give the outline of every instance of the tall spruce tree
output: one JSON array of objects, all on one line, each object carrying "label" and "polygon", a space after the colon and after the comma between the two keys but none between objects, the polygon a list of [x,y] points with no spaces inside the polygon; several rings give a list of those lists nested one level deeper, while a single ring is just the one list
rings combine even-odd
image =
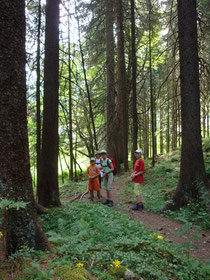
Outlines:
[{"label": "tall spruce tree", "polygon": [[14,1],[10,0],[8,1],[0,0],[1,9],[0,12],[0,73],[0,135],[0,197],[15,201],[21,201],[27,203],[25,208],[18,209],[13,208],[3,211],[3,225],[1,230],[3,233],[3,241],[0,242],[0,254],[1,259],[12,253],[26,243],[31,248],[39,249],[48,247],[48,242],[38,222],[35,207],[30,170],[27,119],[26,85],[25,72],[25,0]]},{"label": "tall spruce tree", "polygon": [[107,107],[107,149],[110,155],[116,159],[117,168],[119,169],[119,162],[117,154],[116,141],[116,131],[117,133],[116,124],[116,119],[115,110],[116,106],[115,101],[115,73],[114,50],[114,42],[113,27],[114,23],[113,8],[113,1],[111,0],[106,0],[106,60],[107,58],[106,63],[107,74],[106,72],[107,80],[107,103],[106,101]]},{"label": "tall spruce tree", "polygon": [[59,0],[47,0],[46,7],[46,22],[45,45],[45,54],[44,77],[44,103],[43,124],[42,143],[41,160],[40,177],[37,188],[38,199],[38,203],[46,207],[53,206],[60,206],[58,183],[58,133],[58,95],[59,85],[58,81],[59,69]]},{"label": "tall spruce tree", "polygon": [[117,114],[118,134],[119,132],[118,141],[118,151],[119,155],[121,154],[123,160],[124,166],[124,170],[127,171],[128,169],[128,95],[126,79],[125,57],[124,36],[124,23],[123,4],[123,0],[115,0],[116,8],[117,33],[117,79],[117,88],[118,94],[117,102],[118,100],[117,107]]},{"label": "tall spruce tree", "polygon": [[173,203],[166,206],[167,209],[177,209],[187,204],[189,198],[200,201],[201,189],[202,185],[207,187],[207,181],[204,164],[201,139],[200,110],[199,72],[198,63],[197,25],[196,20],[197,15],[196,8],[196,0],[178,0],[178,23],[179,41],[180,63],[181,95],[181,108],[182,130],[182,138],[181,161],[180,176],[178,186],[173,197]]}]

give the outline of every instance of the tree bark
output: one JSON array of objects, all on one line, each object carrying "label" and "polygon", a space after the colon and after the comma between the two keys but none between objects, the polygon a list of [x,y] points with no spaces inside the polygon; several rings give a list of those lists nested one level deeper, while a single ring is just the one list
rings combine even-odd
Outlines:
[{"label": "tree bark", "polygon": [[36,74],[37,72],[36,91],[36,138],[37,136],[36,144],[37,160],[36,164],[37,170],[37,182],[39,181],[40,175],[41,154],[41,124],[40,105],[40,41],[41,21],[41,0],[39,0],[38,7],[38,24],[37,28],[38,32],[37,37],[37,67]]},{"label": "tree bark", "polygon": [[166,152],[169,153],[170,149],[170,92],[168,87],[168,92],[167,99],[168,97],[167,106],[167,118],[166,133]]},{"label": "tree bark", "polygon": [[150,108],[151,116],[151,126],[152,150],[152,165],[154,168],[155,164],[155,131],[154,114],[154,103],[153,84],[152,65],[152,45],[151,47],[152,39],[152,21],[151,17],[152,13],[152,7],[151,0],[149,0],[149,64],[150,82],[150,102],[151,110]]},{"label": "tree bark", "polygon": [[196,0],[178,0],[178,21],[180,64],[181,96],[181,109],[182,131],[182,138],[181,161],[180,176],[178,186],[173,197],[174,204],[168,205],[167,208],[172,209],[177,209],[187,204],[190,199],[200,201],[201,187],[207,187],[207,178],[205,172],[204,162],[203,157],[201,139],[200,110],[199,74],[198,61],[197,29],[196,16],[197,16],[196,9]]},{"label": "tree bark", "polygon": [[[132,137],[132,151],[134,151],[137,149],[138,137],[138,124],[137,105],[136,85],[136,71],[137,67],[136,54],[136,39],[135,20],[135,0],[131,0],[131,33],[132,39],[131,37],[132,43],[132,114],[133,118]],[[133,162],[136,159],[134,155],[134,153],[132,153],[133,158]]]},{"label": "tree bark", "polygon": [[26,85],[25,72],[25,0],[15,1],[8,1],[0,0],[0,24],[3,28],[0,29],[0,90],[0,185],[0,197],[16,201],[22,201],[27,203],[26,208],[3,210],[3,237],[4,241],[0,243],[0,250],[2,259],[14,252],[23,245],[27,244],[28,248],[43,249],[49,246],[47,239],[42,230],[38,222],[32,186],[32,180],[30,171],[29,150],[28,140],[27,119]]},{"label": "tree bark", "polygon": [[[72,87],[71,78],[72,74],[71,67],[71,54],[70,35],[70,15],[68,15],[68,68],[69,80],[68,78],[69,86],[69,141],[70,159],[70,180],[73,180],[73,165],[74,167],[73,160],[73,136],[72,117]],[[70,0],[68,3],[68,12],[70,12]]]},{"label": "tree bark", "polygon": [[[127,171],[128,169],[128,98],[127,94],[126,75],[125,63],[124,34],[123,4],[122,0],[116,0],[116,7],[117,29],[117,57],[118,79],[117,83],[118,89],[118,102],[117,107],[118,121],[118,129],[119,139],[118,144],[119,150],[119,154],[122,153],[124,166],[124,170]],[[122,145],[122,149],[120,148]]]},{"label": "tree bark", "polygon": [[114,42],[113,27],[114,23],[113,10],[113,0],[106,0],[106,52],[107,82],[107,97],[106,95],[107,104],[107,149],[109,153],[116,161],[118,171],[120,166],[116,144],[117,137],[116,116],[115,91],[115,73],[114,50]]},{"label": "tree bark", "polygon": [[160,109],[160,154],[163,154],[164,150],[163,141],[163,110],[161,106]]},{"label": "tree bark", "polygon": [[59,143],[58,134],[58,95],[59,85],[58,81],[59,69],[59,0],[47,0],[46,9],[46,23],[45,46],[45,54],[44,77],[44,105],[43,122],[42,147],[40,178],[38,182],[37,191],[39,204],[46,207],[57,206],[61,205],[59,197],[58,180],[58,147]]}]

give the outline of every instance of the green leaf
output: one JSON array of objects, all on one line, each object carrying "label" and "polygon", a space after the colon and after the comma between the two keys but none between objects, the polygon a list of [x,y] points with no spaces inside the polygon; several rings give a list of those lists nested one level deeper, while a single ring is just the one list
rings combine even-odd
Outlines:
[{"label": "green leaf", "polygon": [[195,234],[192,234],[192,235],[195,239],[200,240],[201,239],[199,235]]}]

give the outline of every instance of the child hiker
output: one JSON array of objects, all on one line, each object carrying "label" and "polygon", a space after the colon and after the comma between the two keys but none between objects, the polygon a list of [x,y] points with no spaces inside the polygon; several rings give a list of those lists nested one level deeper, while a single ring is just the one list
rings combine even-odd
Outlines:
[{"label": "child hiker", "polygon": [[103,160],[102,163],[103,171],[104,175],[103,173],[104,186],[106,190],[107,196],[107,201],[102,204],[107,205],[111,207],[113,206],[113,202],[111,194],[113,179],[113,172],[114,168],[111,160],[107,158],[107,153],[104,149],[102,152],[101,150],[101,155]]},{"label": "child hiker", "polygon": [[143,159],[141,158],[142,154],[142,150],[140,149],[138,149],[134,152],[136,159],[133,172],[131,175],[132,180],[134,183],[134,192],[136,195],[137,204],[131,209],[134,210],[139,210],[141,211],[144,207],[142,201],[141,192],[142,184],[144,179],[145,165]]},{"label": "child hiker", "polygon": [[101,184],[103,176],[103,171],[102,171],[103,169],[102,164],[101,153],[98,151],[96,151],[95,156],[96,157],[95,160],[96,165],[98,168],[100,172],[99,179],[100,188],[101,188]]},{"label": "child hiker", "polygon": [[87,169],[87,174],[89,178],[88,190],[90,191],[90,198],[93,202],[94,198],[94,191],[97,191],[97,196],[99,200],[100,198],[100,189],[99,178],[100,172],[98,168],[95,163],[95,159],[93,156],[90,160],[90,165]]}]

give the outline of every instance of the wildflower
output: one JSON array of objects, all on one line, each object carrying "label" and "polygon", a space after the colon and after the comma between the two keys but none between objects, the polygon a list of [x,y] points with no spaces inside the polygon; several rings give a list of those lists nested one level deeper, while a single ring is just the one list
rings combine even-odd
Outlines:
[{"label": "wildflower", "polygon": [[83,267],[85,265],[81,263],[76,263],[76,266],[79,267]]},{"label": "wildflower", "polygon": [[164,238],[160,235],[157,235],[158,240],[159,239],[163,239]]},{"label": "wildflower", "polygon": [[114,265],[115,263],[115,267],[119,267],[120,265],[120,261],[116,259],[115,258]]},{"label": "wildflower", "polygon": [[4,233],[0,232],[0,238],[4,235],[2,234]]},{"label": "wildflower", "polygon": [[103,268],[103,264],[99,265],[102,267],[100,268]]},{"label": "wildflower", "polygon": [[112,263],[111,265],[110,263],[110,267],[113,267]]}]

